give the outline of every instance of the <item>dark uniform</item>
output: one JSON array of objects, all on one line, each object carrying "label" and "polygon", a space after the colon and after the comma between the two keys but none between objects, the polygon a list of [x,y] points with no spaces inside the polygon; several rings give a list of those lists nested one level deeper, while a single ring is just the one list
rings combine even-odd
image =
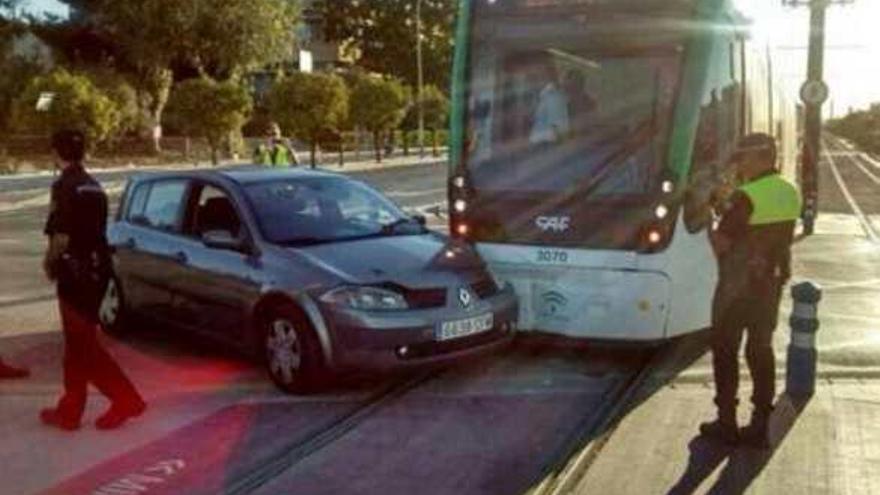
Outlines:
[{"label": "dark uniform", "polygon": [[97,340],[98,310],[109,279],[110,261],[105,232],[108,211],[106,195],[101,187],[80,165],[70,164],[52,186],[51,209],[44,229],[46,236],[67,235],[69,239],[66,249],[49,262],[49,268],[57,283],[57,292],[65,341],[64,360],[64,393],[56,409],[44,411],[43,420],[69,429],[77,427],[84,410],[87,397],[87,387],[90,382],[112,401],[113,406],[131,409],[143,408],[143,400],[118,365]]},{"label": "dark uniform", "polygon": [[716,387],[716,399],[720,421],[735,424],[739,372],[738,352],[744,331],[748,332],[746,356],[754,387],[752,398],[754,412],[752,424],[766,427],[775,394],[775,360],[772,345],[772,336],[777,323],[782,288],[791,275],[791,247],[796,221],[801,211],[801,198],[796,188],[774,171],[769,171],[740,187],[731,199],[731,207],[722,219],[718,233],[729,242],[730,246],[719,258],[720,276],[713,307],[713,364]]}]

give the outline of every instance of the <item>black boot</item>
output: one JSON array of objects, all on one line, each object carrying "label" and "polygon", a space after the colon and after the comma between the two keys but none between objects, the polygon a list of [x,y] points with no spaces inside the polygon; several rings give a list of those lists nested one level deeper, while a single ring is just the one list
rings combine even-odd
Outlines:
[{"label": "black boot", "polygon": [[709,439],[728,446],[736,446],[739,441],[739,433],[735,419],[732,420],[720,417],[714,421],[700,424],[700,433]]},{"label": "black boot", "polygon": [[762,450],[770,448],[769,431],[769,419],[773,409],[765,411],[755,411],[752,416],[750,423],[739,431],[740,439],[743,445]]}]

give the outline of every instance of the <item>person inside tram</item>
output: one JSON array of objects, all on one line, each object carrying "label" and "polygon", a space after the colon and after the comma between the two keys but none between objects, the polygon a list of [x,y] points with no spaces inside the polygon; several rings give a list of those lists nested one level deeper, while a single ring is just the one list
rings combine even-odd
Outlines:
[{"label": "person inside tram", "polygon": [[571,70],[566,73],[563,82],[563,88],[568,100],[568,110],[571,123],[572,135],[582,137],[589,123],[589,118],[597,107],[597,103],[595,99],[588,91],[585,86],[586,80],[583,73],[577,70]]},{"label": "person inside tram", "polygon": [[530,72],[533,88],[538,88],[537,99],[535,104],[529,141],[531,145],[551,144],[560,142],[570,134],[570,120],[568,99],[559,84],[557,70],[551,59],[547,58],[542,58],[535,61]]}]

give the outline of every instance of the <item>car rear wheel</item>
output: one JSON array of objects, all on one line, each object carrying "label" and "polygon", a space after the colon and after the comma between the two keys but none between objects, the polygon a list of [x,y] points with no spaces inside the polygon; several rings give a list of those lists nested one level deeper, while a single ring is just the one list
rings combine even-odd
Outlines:
[{"label": "car rear wheel", "polygon": [[118,280],[115,276],[110,278],[106,291],[100,305],[98,314],[101,327],[108,333],[112,335],[120,336],[126,333],[128,329],[126,319],[127,313],[122,289]]},{"label": "car rear wheel", "polygon": [[282,307],[268,312],[263,323],[263,343],[264,361],[268,374],[277,387],[286,393],[301,394],[317,391],[321,385],[323,370],[320,348],[314,332],[304,316],[292,307]]}]

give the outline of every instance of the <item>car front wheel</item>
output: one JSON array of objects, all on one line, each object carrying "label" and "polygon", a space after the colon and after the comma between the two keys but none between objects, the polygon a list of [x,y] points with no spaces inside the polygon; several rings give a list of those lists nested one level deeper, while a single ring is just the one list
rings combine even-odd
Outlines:
[{"label": "car front wheel", "polygon": [[319,389],[323,372],[320,348],[315,335],[303,314],[291,308],[281,308],[269,312],[264,319],[263,339],[264,359],[267,372],[274,383],[284,392],[298,394],[314,392]]}]

